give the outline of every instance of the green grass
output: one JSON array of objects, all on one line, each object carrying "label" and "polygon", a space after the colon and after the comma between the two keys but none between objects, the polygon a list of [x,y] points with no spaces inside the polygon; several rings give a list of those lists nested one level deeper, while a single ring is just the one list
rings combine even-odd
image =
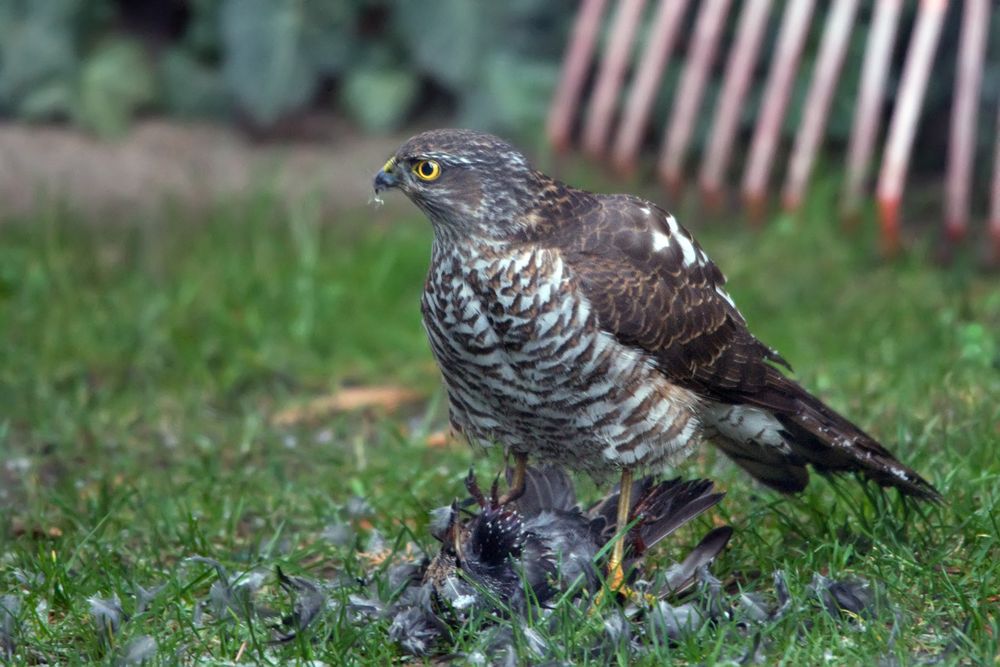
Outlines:
[{"label": "green grass", "polygon": [[[158,661],[230,661],[284,663],[309,660],[383,663],[399,654],[386,638],[386,622],[346,624],[342,612],[327,613],[298,642],[269,647],[263,622],[193,612],[216,578],[211,567],[183,560],[193,554],[218,559],[232,572],[269,571],[258,600],[284,612],[290,605],[275,583],[274,567],[315,577],[361,576],[368,566],[358,554],[375,528],[391,546],[413,541],[430,549],[426,512],[458,495],[469,465],[490,476],[501,463],[460,448],[427,448],[424,435],[446,423],[437,376],[420,326],[418,300],[429,250],[430,229],[416,213],[392,226],[371,226],[371,211],[325,221],[307,207],[288,210],[262,197],[223,206],[203,220],[155,219],[88,227],[58,208],[0,227],[0,592],[20,596],[18,664],[112,662],[134,636],[150,635],[158,642]],[[709,475],[730,493],[713,514],[735,526],[734,539],[713,570],[731,588],[769,591],[772,571],[785,570],[793,595],[801,597],[814,572],[877,581],[895,610],[860,625],[801,610],[764,629],[768,664],[869,664],[888,653],[908,664],[914,653],[957,646],[950,659],[993,663],[998,649],[1000,422],[1000,290],[996,276],[980,275],[964,264],[942,271],[916,257],[883,264],[871,252],[870,238],[843,238],[819,201],[796,220],[781,218],[756,235],[735,224],[699,229],[703,245],[728,274],[732,292],[756,333],[791,361],[801,381],[875,433],[944,492],[946,504],[913,509],[848,479],[832,483],[817,476],[804,495],[789,499],[761,489],[708,449],[684,467],[683,475]],[[344,415],[287,430],[269,424],[274,411],[353,383],[413,386],[427,393],[428,404],[392,416]],[[725,623],[704,629],[677,647],[660,646],[650,660],[708,663],[742,656],[753,640]],[[583,661],[604,632],[599,619],[561,611],[572,623],[536,629],[553,640],[551,659]],[[131,617],[107,639],[91,619],[88,598],[115,594]],[[707,518],[658,549],[665,560],[693,544],[709,524]],[[346,547],[321,538],[324,527],[340,520],[352,520],[358,533]],[[135,614],[135,587],[166,584],[147,609]],[[359,494],[373,506],[365,518],[349,518],[345,504]],[[458,634],[456,652],[476,649],[475,623]]]}]

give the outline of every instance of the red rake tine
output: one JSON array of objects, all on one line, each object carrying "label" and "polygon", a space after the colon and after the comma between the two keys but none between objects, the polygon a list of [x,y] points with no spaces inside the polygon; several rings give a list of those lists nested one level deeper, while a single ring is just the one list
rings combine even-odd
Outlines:
[{"label": "red rake tine", "polygon": [[614,117],[618,98],[623,82],[633,44],[633,39],[645,5],[645,0],[621,0],[611,31],[608,46],[602,62],[589,108],[584,131],[583,143],[584,149],[592,158],[603,157],[610,127]]},{"label": "red rake tine", "polygon": [[860,209],[864,187],[879,130],[879,123],[902,4],[902,0],[878,0],[866,45],[859,92],[854,114],[848,148],[847,173],[842,214],[845,219],[852,220],[856,218]]},{"label": "red rake tine", "polygon": [[721,203],[722,185],[732,147],[743,111],[744,100],[750,85],[768,22],[771,0],[748,0],[743,7],[734,44],[727,62],[720,98],[713,121],[707,150],[700,174],[700,184],[703,195],[710,207],[718,208]]},{"label": "red rake tine", "polygon": [[990,0],[967,0],[964,4],[955,87],[954,104],[952,111],[945,197],[945,222],[946,238],[954,243],[964,237],[967,230],[974,155],[979,95],[987,43],[987,32],[990,22]]},{"label": "red rake tine", "polygon": [[803,111],[803,118],[796,136],[783,195],[783,202],[786,210],[794,211],[801,203],[826,126],[830,107],[837,85],[849,42],[859,0],[839,0],[831,6],[826,23],[815,68]]},{"label": "red rake tine", "polygon": [[894,254],[899,250],[900,242],[899,209],[918,119],[947,7],[947,0],[921,0],[916,22],[910,42],[890,126],[878,182],[877,196],[882,232],[883,250],[888,254]]},{"label": "red rake tine", "polygon": [[563,65],[560,79],[551,105],[546,127],[549,141],[557,152],[564,152],[570,147],[573,123],[589,68],[591,64],[600,28],[606,0],[583,0],[575,22]]},{"label": "red rake tine", "polygon": [[742,185],[743,198],[752,222],[757,223],[761,221],[766,199],[766,191],[773,159],[781,133],[781,126],[792,89],[802,51],[810,26],[810,18],[815,4],[815,0],[797,0],[787,3],[782,19],[779,38],[771,70],[765,88],[761,110],[752,142]]},{"label": "red rake tine", "polygon": [[662,181],[673,196],[677,196],[682,180],[682,172],[685,153],[695,126],[705,87],[727,16],[730,0],[704,0],[694,29],[692,49],[677,93],[658,169]]},{"label": "red rake tine", "polygon": [[989,230],[992,243],[992,253],[991,262],[996,266],[1000,266],[1000,109],[998,109],[994,155],[993,175],[991,191]]},{"label": "red rake tine", "polygon": [[639,68],[634,78],[614,144],[613,153],[613,162],[617,171],[623,176],[630,176],[634,173],[642,140],[648,123],[650,113],[676,40],[677,33],[688,5],[688,0],[660,0],[652,26],[647,47],[639,62]]}]

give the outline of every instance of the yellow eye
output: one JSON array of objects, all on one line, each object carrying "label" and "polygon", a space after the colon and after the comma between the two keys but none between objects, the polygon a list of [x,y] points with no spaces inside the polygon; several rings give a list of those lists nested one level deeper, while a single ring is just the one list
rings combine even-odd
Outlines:
[{"label": "yellow eye", "polygon": [[419,179],[426,181],[433,181],[440,177],[441,169],[440,164],[436,161],[432,160],[421,160],[414,165],[412,169]]}]

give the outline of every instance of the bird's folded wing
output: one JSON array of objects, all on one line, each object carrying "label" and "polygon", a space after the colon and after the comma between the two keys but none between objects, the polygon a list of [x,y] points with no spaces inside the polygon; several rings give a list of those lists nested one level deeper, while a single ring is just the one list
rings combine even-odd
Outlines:
[{"label": "bird's folded wing", "polygon": [[756,339],[748,330],[745,321],[724,290],[725,278],[689,234],[661,209],[633,197],[611,197],[601,206],[587,213],[583,234],[560,249],[564,261],[569,265],[584,296],[595,311],[601,328],[623,344],[649,355],[672,382],[707,397],[731,403],[782,398],[761,393],[761,389],[783,376],[770,362],[787,365],[779,355]]}]

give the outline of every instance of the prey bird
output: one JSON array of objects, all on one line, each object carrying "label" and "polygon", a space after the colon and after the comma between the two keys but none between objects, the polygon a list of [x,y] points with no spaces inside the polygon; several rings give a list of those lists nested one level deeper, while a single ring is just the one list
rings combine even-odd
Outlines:
[{"label": "prey bird", "polygon": [[[398,188],[428,216],[434,232],[430,266],[422,297],[423,322],[447,390],[452,425],[475,444],[501,444],[515,458],[516,475],[501,505],[522,492],[527,457],[588,472],[598,478],[615,471],[621,477],[617,525],[627,524],[634,471],[657,471],[674,466],[704,440],[710,440],[753,477],[781,492],[798,492],[808,484],[808,464],[825,473],[858,472],[880,484],[920,498],[938,499],[938,492],[917,473],[897,460],[883,445],[781,372],[789,364],[775,351],[755,338],[725,288],[725,277],[687,230],[662,208],[637,196],[596,194],[570,187],[534,169],[518,150],[497,137],[471,130],[426,131],[405,142],[374,177],[375,194]],[[608,567],[611,589],[625,592],[624,543],[617,541]]]},{"label": "prey bird", "polygon": [[[571,482],[562,468],[549,466],[539,469],[529,466],[525,473],[525,492],[513,501],[500,505],[495,486],[490,496],[481,492],[471,471],[465,485],[480,509],[467,517],[453,504],[446,523],[435,536],[443,543],[423,575],[446,608],[457,603],[479,606],[501,605],[522,614],[533,600],[544,607],[577,586],[592,593],[600,591],[600,579],[594,565],[602,549],[625,527],[616,523],[619,488],[585,511],[580,508]],[[626,544],[626,570],[639,563],[648,550],[699,515],[719,503],[725,494],[715,491],[710,480],[683,481],[679,479],[657,481],[651,476],[634,481],[630,493],[635,524],[622,536]],[[681,563],[673,565],[666,573],[662,595],[677,596],[691,587],[697,581],[698,569],[709,565],[724,548],[733,532],[729,526],[711,529]]]}]

